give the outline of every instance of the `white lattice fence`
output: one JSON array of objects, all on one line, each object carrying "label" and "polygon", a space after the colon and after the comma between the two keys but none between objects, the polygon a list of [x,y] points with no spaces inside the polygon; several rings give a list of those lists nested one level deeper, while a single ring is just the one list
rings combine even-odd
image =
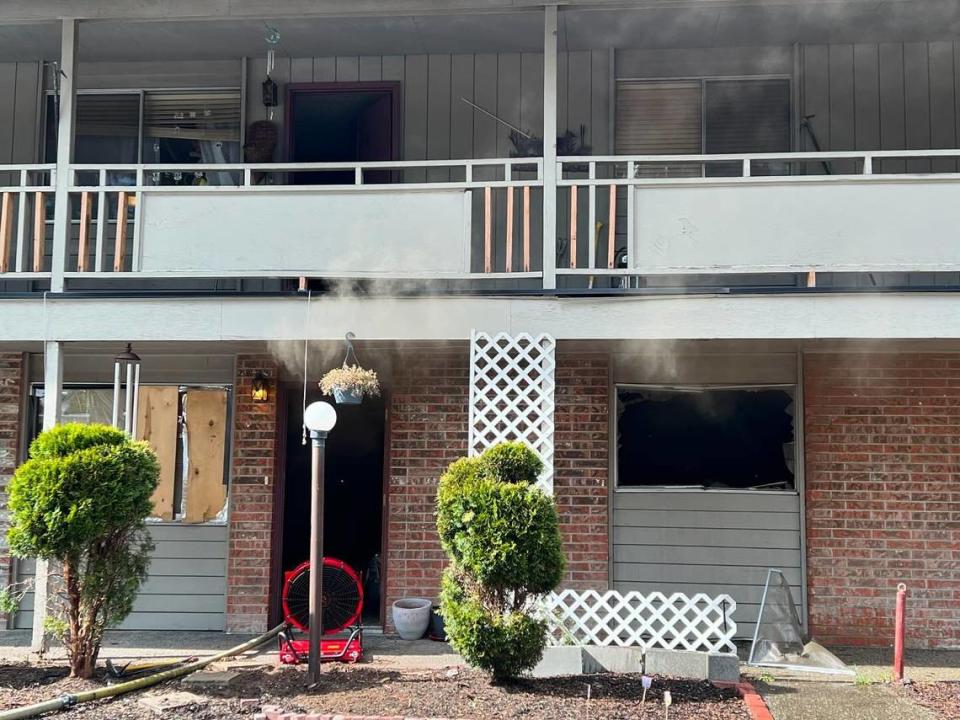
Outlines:
[{"label": "white lattice fence", "polygon": [[475,455],[502,441],[524,441],[538,454],[544,465],[544,470],[537,485],[552,495],[553,484],[555,359],[556,341],[544,333],[535,337],[525,333],[513,337],[505,333],[493,335],[475,331],[471,334],[471,366],[469,436],[469,454]]},{"label": "white lattice fence", "polygon": [[658,592],[647,594],[634,593],[563,590],[544,596],[536,611],[548,624],[548,643],[552,645],[610,645],[725,652],[736,652],[732,639],[736,632],[736,623],[731,619],[737,603],[728,595],[710,596],[700,593],[690,597],[679,592],[668,596]]}]

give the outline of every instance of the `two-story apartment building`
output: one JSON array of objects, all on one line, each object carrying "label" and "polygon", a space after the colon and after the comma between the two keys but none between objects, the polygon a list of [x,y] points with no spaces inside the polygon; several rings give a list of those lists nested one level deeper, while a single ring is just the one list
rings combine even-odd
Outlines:
[{"label": "two-story apartment building", "polygon": [[[38,429],[62,420],[111,421],[115,357],[129,342],[141,360],[136,433],[152,442],[161,460],[151,571],[126,628],[260,631],[277,618],[282,575],[308,556],[309,455],[302,441],[302,409],[324,371],[341,363],[349,331],[361,362],[381,374],[383,398],[343,407],[328,444],[326,549],[364,573],[369,624],[389,626],[389,604],[402,595],[435,596],[443,561],[432,518],[437,477],[472,445],[480,354],[474,333],[548,336],[553,482],[573,587],[731,594],[741,636],[752,635],[768,567],[783,569],[811,632],[826,643],[887,644],[897,582],[910,586],[909,644],[960,647],[960,194],[960,4],[939,0],[574,0],[548,3],[523,0],[191,0],[34,0],[0,4],[0,494]],[[0,544],[0,582],[30,579],[35,564],[8,558]],[[34,625],[32,595],[8,626]]]}]

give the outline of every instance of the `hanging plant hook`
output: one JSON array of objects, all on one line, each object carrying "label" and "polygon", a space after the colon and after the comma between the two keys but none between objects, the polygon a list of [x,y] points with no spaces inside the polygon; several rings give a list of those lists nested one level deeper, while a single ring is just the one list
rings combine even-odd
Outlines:
[{"label": "hanging plant hook", "polygon": [[343,363],[343,367],[347,367],[351,365],[359,366],[359,362],[356,355],[352,341],[357,338],[354,333],[348,331],[345,336],[346,354]]}]

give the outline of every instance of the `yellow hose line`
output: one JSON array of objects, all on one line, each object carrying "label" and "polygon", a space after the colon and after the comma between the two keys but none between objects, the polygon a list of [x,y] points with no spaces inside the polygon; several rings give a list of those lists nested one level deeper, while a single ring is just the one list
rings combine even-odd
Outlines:
[{"label": "yellow hose line", "polygon": [[281,624],[262,635],[235,647],[184,666],[127,682],[98,689],[71,694],[16,709],[0,712],[0,720],[19,720],[35,717],[44,713],[60,710],[83,703],[117,696],[156,685],[162,682],[182,677],[222,659],[243,653],[261,645],[277,636],[286,625]]}]

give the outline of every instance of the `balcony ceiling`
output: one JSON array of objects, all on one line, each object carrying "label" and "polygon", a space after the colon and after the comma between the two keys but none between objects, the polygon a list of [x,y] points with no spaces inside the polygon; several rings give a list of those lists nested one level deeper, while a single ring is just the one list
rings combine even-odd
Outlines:
[{"label": "balcony ceiling", "polygon": [[[235,58],[265,53],[265,22],[281,31],[278,54],[296,57],[422,53],[537,52],[542,48],[542,12],[534,9],[522,8],[507,12],[379,16],[160,20],[141,22],[107,20],[86,22],[81,26],[80,57],[87,61],[135,60],[142,61]],[[612,9],[606,6],[566,8],[561,12],[560,45],[562,49],[702,47],[789,45],[795,43],[939,40],[960,38],[960,3],[955,0],[922,0],[875,2],[844,0],[826,3],[807,0],[784,3],[743,0],[740,4],[705,1],[644,3],[639,7]],[[0,61],[54,59],[59,55],[58,23],[0,23]]]}]

